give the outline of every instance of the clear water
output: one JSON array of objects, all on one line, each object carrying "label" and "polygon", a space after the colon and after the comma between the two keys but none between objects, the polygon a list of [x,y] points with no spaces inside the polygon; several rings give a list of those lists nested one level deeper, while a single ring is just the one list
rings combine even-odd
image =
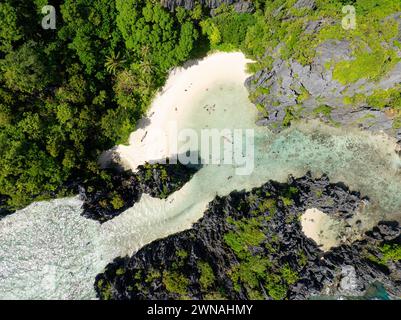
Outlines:
[{"label": "clear water", "polygon": [[380,282],[373,282],[367,289],[364,295],[360,297],[350,296],[326,296],[328,295],[314,296],[309,299],[312,300],[335,300],[339,299],[346,300],[399,300],[399,298],[397,297],[390,297],[388,293],[384,287]]},{"label": "clear water", "polygon": [[[95,299],[94,279],[113,258],[131,254],[147,243],[188,228],[202,216],[208,203],[217,195],[225,195],[235,189],[241,190],[259,186],[270,179],[285,182],[289,174],[302,177],[309,169],[317,176],[326,173],[334,181],[342,181],[371,198],[371,203],[362,214],[367,228],[386,216],[399,219],[401,204],[401,161],[394,151],[394,144],[387,138],[357,131],[331,128],[315,122],[299,124],[278,135],[273,135],[268,129],[255,126],[256,111],[247,98],[248,94],[242,83],[227,82],[217,82],[209,91],[194,98],[190,107],[194,111],[179,125],[199,130],[206,126],[220,128],[254,128],[256,135],[255,170],[251,176],[235,176],[235,166],[206,165],[181,189],[165,200],[155,199],[146,195],[134,206],[116,218],[102,225],[80,216],[82,203],[76,198],[60,199],[55,201],[35,203],[0,221],[0,299]],[[204,104],[216,104],[216,111],[212,114],[202,112]]]}]

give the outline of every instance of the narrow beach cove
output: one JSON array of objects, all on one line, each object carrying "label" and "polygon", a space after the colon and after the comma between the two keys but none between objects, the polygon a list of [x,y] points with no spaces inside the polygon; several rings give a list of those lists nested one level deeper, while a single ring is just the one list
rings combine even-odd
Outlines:
[{"label": "narrow beach cove", "polygon": [[96,275],[116,257],[130,255],[144,245],[162,237],[190,228],[192,224],[201,218],[209,202],[217,195],[224,196],[234,190],[248,190],[270,180],[285,182],[290,174],[298,178],[310,170],[315,177],[326,173],[332,182],[342,182],[370,199],[370,203],[356,217],[362,221],[361,230],[370,228],[385,217],[400,220],[401,196],[401,160],[394,150],[395,142],[383,135],[374,135],[354,129],[341,129],[329,127],[318,122],[300,123],[274,136],[266,127],[256,127],[257,109],[248,101],[248,93],[243,84],[247,76],[245,66],[248,61],[241,53],[216,53],[189,67],[174,71],[149,111],[148,125],[136,131],[130,138],[130,145],[117,147],[123,164],[128,168],[135,169],[139,164],[171,155],[160,142],[154,128],[165,129],[169,123],[176,121],[178,129],[190,128],[198,131],[207,127],[221,129],[253,129],[255,133],[255,159],[253,173],[248,176],[236,175],[234,165],[205,165],[183,188],[164,200],[156,199],[146,195],[130,209],[114,219],[102,225],[80,216],[82,202],[76,198],[61,199],[48,202],[35,203],[0,221],[0,299],[95,299],[93,284]]}]

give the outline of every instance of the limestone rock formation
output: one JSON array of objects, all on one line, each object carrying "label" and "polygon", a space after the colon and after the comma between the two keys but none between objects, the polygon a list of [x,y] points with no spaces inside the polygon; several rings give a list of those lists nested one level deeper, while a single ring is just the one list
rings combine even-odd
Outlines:
[{"label": "limestone rock formation", "polygon": [[97,220],[102,223],[111,219],[133,206],[134,203],[138,201],[143,193],[149,194],[150,196],[160,198],[165,198],[172,193],[178,190],[187,182],[192,178],[193,174],[197,172],[200,167],[191,166],[187,166],[180,164],[169,164],[167,160],[167,164],[146,164],[139,167],[137,172],[125,171],[114,169],[105,170],[110,173],[110,182],[106,183],[103,179],[99,181],[90,181],[78,187],[80,198],[84,201],[83,210],[83,216],[88,218]]},{"label": "limestone rock formation", "polygon": [[[385,105],[379,108],[371,101],[376,92],[386,93],[390,90],[397,90],[401,83],[401,62],[396,63],[393,68],[379,79],[372,80],[364,77],[354,82],[342,83],[336,79],[334,67],[337,63],[344,62],[354,63],[353,44],[346,39],[338,40],[332,39],[320,43],[316,48],[316,54],[311,64],[302,64],[294,59],[282,59],[279,53],[283,45],[279,44],[276,48],[268,48],[265,55],[272,57],[273,61],[272,65],[257,72],[245,82],[252,95],[259,91],[254,100],[254,103],[265,109],[258,123],[260,125],[266,125],[277,132],[290,125],[291,120],[319,118],[323,121],[336,126],[352,126],[375,132],[383,131],[401,143],[401,126],[399,125],[400,117],[396,115],[390,106]],[[325,26],[336,22],[327,20],[309,20],[303,27],[303,34],[317,34]],[[313,8],[313,1],[299,0],[296,5]],[[393,46],[390,41],[388,45],[401,58],[401,52],[400,48]],[[385,18],[400,22],[400,14]],[[365,52],[370,52],[371,48],[367,47]],[[401,37],[401,25],[399,38]]]},{"label": "limestone rock formation", "polygon": [[383,254],[385,246],[400,245],[400,226],[396,223],[382,222],[362,239],[351,244],[344,244],[325,253],[321,251],[315,242],[304,235],[299,222],[299,213],[311,206],[323,209],[338,220],[353,214],[363,200],[358,193],[352,192],[342,184],[331,184],[326,177],[314,180],[308,175],[299,179],[290,178],[288,183],[282,184],[271,181],[249,192],[232,192],[228,197],[218,198],[211,202],[203,218],[191,229],[154,242],[144,247],[131,257],[119,258],[107,266],[105,272],[97,276],[95,286],[99,297],[103,299],[175,299],[180,298],[203,299],[303,299],[326,294],[334,296],[362,296],[373,283],[378,281],[394,294],[401,294],[401,283],[399,278],[400,262],[384,259]]}]

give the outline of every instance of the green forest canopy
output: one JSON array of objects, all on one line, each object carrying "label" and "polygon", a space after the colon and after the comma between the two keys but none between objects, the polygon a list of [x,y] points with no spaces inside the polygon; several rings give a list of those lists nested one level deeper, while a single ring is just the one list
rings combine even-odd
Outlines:
[{"label": "green forest canopy", "polygon": [[[254,1],[255,13],[236,13],[232,7],[223,5],[210,16],[210,10],[197,4],[192,11],[180,7],[171,12],[162,7],[158,0],[54,0],[57,13],[57,30],[45,30],[41,28],[42,8],[48,0],[3,0],[0,4],[0,207],[15,209],[23,207],[33,200],[65,195],[71,182],[89,179],[94,176],[107,177],[97,166],[97,159],[100,153],[116,144],[125,142],[135,127],[136,122],[144,113],[157,89],[162,86],[170,69],[210,49],[227,50],[242,50],[258,62],[250,68],[254,71],[270,66],[272,58],[265,50],[283,44],[280,53],[283,58],[293,58],[305,64],[310,62],[319,43],[333,37],[343,37],[378,49],[373,53],[389,65],[394,53],[380,49],[383,40],[387,41],[395,30],[393,25],[381,26],[379,22],[387,15],[401,10],[400,0],[363,0],[351,1],[357,8],[359,30],[345,34],[341,27],[342,6],[350,1],[332,0],[317,0],[315,9],[294,9],[295,0]],[[326,26],[317,34],[304,34],[303,29],[307,21],[328,18],[339,22]],[[346,66],[339,65],[336,72],[342,81],[353,81],[364,74],[363,70],[352,70],[353,79],[343,76],[350,73]],[[382,71],[375,69],[369,71],[373,76]],[[370,68],[386,68],[390,66],[377,65]],[[393,99],[399,99],[398,93]]]}]

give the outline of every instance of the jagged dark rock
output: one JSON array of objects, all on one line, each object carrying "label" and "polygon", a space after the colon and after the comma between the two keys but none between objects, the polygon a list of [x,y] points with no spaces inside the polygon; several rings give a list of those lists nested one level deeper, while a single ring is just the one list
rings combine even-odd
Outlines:
[{"label": "jagged dark rock", "polygon": [[392,241],[396,239],[398,237],[400,237],[400,228],[398,227],[398,223],[393,221],[381,221],[377,226],[372,229],[372,231],[367,232],[366,235],[370,241]]},{"label": "jagged dark rock", "polygon": [[[304,65],[293,59],[283,60],[278,53],[284,44],[280,44],[275,48],[267,48],[265,55],[272,57],[273,61],[272,65],[257,72],[245,82],[251,94],[260,91],[255,97],[253,102],[266,110],[266,112],[261,113],[258,124],[268,126],[275,132],[279,132],[291,124],[286,120],[286,115],[290,114],[293,120],[318,118],[324,122],[337,126],[357,126],[362,129],[377,132],[383,131],[390,136],[395,138],[401,147],[401,128],[396,123],[396,118],[388,107],[378,109],[363,100],[354,102],[351,106],[347,102],[347,97],[368,96],[377,90],[386,90],[397,87],[401,82],[401,62],[397,63],[391,71],[380,79],[374,81],[363,78],[354,83],[342,84],[333,77],[333,68],[327,65],[345,61],[350,61],[354,59],[352,51],[352,44],[346,40],[328,40],[319,44],[316,49],[316,54],[312,62]],[[336,22],[326,18],[306,22],[303,28],[305,34],[317,34],[323,26],[331,25]],[[313,9],[315,4],[313,0],[299,0],[294,7]],[[401,21],[400,14],[385,18]],[[401,56],[401,51],[398,47],[393,49]]]},{"label": "jagged dark rock", "polygon": [[107,221],[117,216],[124,211],[133,206],[134,203],[138,201],[143,193],[149,194],[150,196],[160,198],[165,198],[172,193],[180,189],[185,183],[189,181],[200,168],[193,166],[186,166],[179,163],[175,164],[169,164],[167,160],[167,164],[148,164],[138,167],[137,172],[119,170],[118,168],[110,168],[105,170],[109,175],[109,181],[103,179],[92,181],[78,187],[80,199],[84,201],[83,208],[83,216],[92,219],[97,220],[102,223]]},{"label": "jagged dark rock", "polygon": [[[399,296],[401,292],[401,261],[391,261],[386,264],[380,261],[383,257],[383,253],[381,249],[385,244],[397,245],[401,245],[401,226],[396,221],[382,221],[371,231],[366,233],[365,237],[361,240],[355,242],[348,246],[344,245],[333,249],[324,256],[323,267],[323,271],[330,270],[334,275],[332,286],[328,285],[328,291],[325,293],[355,296],[360,295],[368,289],[371,284],[378,282],[394,297]],[[354,277],[352,286],[345,287],[341,283],[342,277],[338,267],[342,267],[342,273],[345,267],[352,272]]]},{"label": "jagged dark rock", "polygon": [[[401,294],[401,283],[397,275],[400,265],[396,262],[387,266],[378,262],[381,254],[380,247],[385,243],[400,244],[400,226],[394,222],[382,222],[361,240],[349,245],[343,245],[325,253],[321,251],[315,242],[304,235],[299,220],[300,214],[307,208],[313,207],[323,210],[337,219],[344,219],[352,213],[364,199],[341,184],[331,184],[326,177],[314,180],[308,175],[299,179],[290,178],[288,183],[269,182],[249,192],[233,192],[224,198],[216,197],[210,204],[203,218],[193,225],[191,229],[154,242],[144,247],[131,257],[119,258],[107,266],[104,272],[96,277],[95,288],[100,299],[174,299],[186,297],[193,299],[267,299],[276,298],[303,299],[324,294],[362,296],[372,284],[378,281],[394,294]],[[260,236],[264,236],[256,242],[254,237]]]}]

